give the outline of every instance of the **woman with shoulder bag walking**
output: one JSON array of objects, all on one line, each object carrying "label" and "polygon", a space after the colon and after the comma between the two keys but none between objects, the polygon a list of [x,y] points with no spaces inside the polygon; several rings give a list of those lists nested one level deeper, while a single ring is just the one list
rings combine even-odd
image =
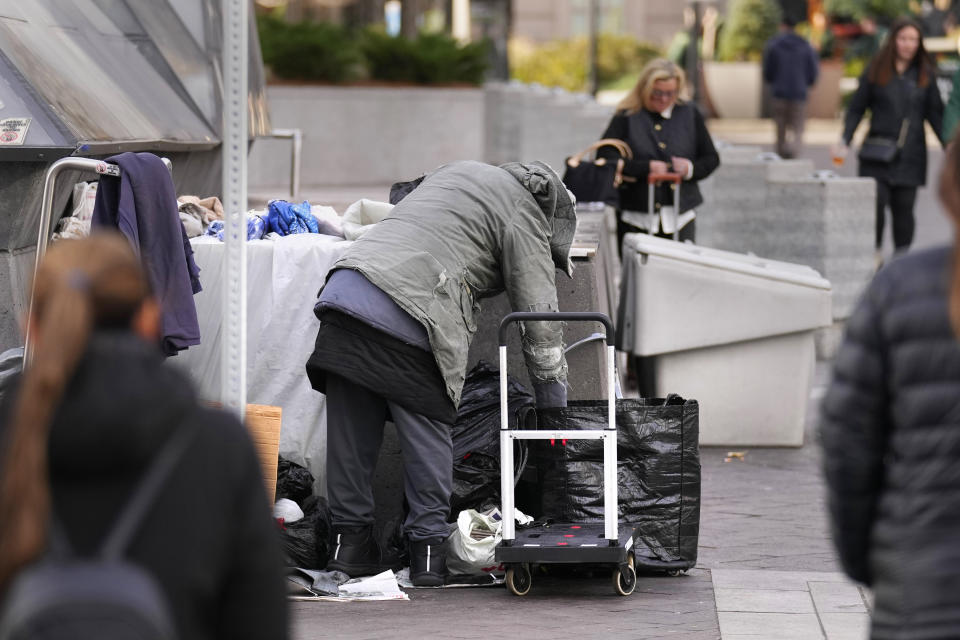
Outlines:
[{"label": "woman with shoulder bag walking", "polygon": [[[631,232],[647,232],[663,237],[672,237],[675,230],[679,230],[679,240],[695,241],[695,208],[704,201],[696,183],[711,174],[719,165],[719,157],[703,119],[695,105],[678,100],[685,86],[685,73],[674,63],[665,59],[655,59],[644,67],[634,88],[618,105],[617,110],[602,137],[626,141],[633,153],[633,158],[624,160],[623,172],[624,182],[620,189],[620,201],[617,216],[618,249],[625,234]],[[655,188],[655,203],[648,203],[648,174],[679,173],[682,177],[679,212],[674,212],[673,184],[664,183]],[[597,155],[616,162],[619,157],[613,148],[603,146]]]},{"label": "woman with shoulder bag walking", "polygon": [[859,151],[859,175],[874,178],[877,184],[875,239],[879,263],[885,220],[885,210],[889,207],[892,218],[893,241],[896,252],[906,251],[912,243],[915,227],[914,210],[918,186],[926,185],[927,159],[924,120],[928,121],[939,137],[943,119],[943,105],[937,85],[934,65],[925,50],[919,25],[911,19],[901,18],[894,23],[884,44],[862,76],[846,113],[842,141],[834,150],[834,157],[841,159],[847,155],[849,145],[856,129],[867,110],[871,112],[869,131]]}]

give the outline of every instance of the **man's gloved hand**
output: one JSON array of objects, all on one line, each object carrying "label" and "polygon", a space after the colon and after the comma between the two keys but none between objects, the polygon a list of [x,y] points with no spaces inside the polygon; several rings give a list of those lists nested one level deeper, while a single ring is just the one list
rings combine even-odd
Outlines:
[{"label": "man's gloved hand", "polygon": [[567,390],[565,382],[561,381],[552,381],[550,382],[534,382],[534,388],[536,405],[538,409],[553,408],[561,408],[567,406]]}]

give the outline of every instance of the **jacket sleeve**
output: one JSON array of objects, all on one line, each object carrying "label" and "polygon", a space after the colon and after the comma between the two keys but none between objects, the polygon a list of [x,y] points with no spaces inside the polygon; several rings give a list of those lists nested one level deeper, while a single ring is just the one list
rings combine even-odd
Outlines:
[{"label": "jacket sleeve", "polygon": [[944,126],[944,107],[938,86],[935,77],[930,80],[927,88],[925,102],[925,112],[924,117],[930,124],[944,148],[949,140],[945,140],[943,136]]},{"label": "jacket sleeve", "polygon": [[866,110],[869,107],[870,89],[869,83],[866,70],[860,77],[858,87],[851,99],[845,116],[843,133],[842,137],[845,144],[849,145],[856,130]]},{"label": "jacket sleeve", "polygon": [[713,143],[712,138],[699,111],[694,106],[694,115],[696,130],[696,157],[692,159],[693,169],[692,181],[699,181],[709,176],[720,165],[720,157]]},{"label": "jacket sleeve", "polygon": [[[521,211],[514,217],[524,219],[514,222],[505,235],[502,248],[501,268],[504,284],[513,311],[558,312],[555,267],[551,255],[546,226],[547,222],[538,208],[536,213]],[[550,382],[566,382],[567,366],[563,351],[563,331],[561,322],[525,322],[520,327],[522,347],[526,364],[534,384]],[[535,220],[533,226],[525,224],[527,219]]]},{"label": "jacket sleeve", "polygon": [[[634,156],[632,160],[625,160],[623,173],[628,176],[645,179],[649,172],[649,164],[651,160],[658,159],[653,156],[640,152],[635,148],[630,146]],[[602,137],[619,139],[629,143],[628,134],[628,117],[624,112],[619,112],[613,116]],[[598,156],[616,160],[619,156],[616,151],[611,148],[600,149]]]},{"label": "jacket sleeve", "polygon": [[854,580],[870,586],[872,578],[868,561],[871,537],[882,480],[883,460],[886,452],[889,415],[889,400],[885,383],[888,376],[879,309],[882,303],[878,294],[880,277],[873,284],[847,323],[847,333],[835,359],[833,380],[821,406],[820,439],[823,447],[825,476],[828,493],[828,506],[834,542],[844,571]]},{"label": "jacket sleeve", "polygon": [[955,133],[957,125],[960,120],[960,69],[953,75],[953,82],[951,92],[945,110],[942,124],[941,137],[941,141],[945,144],[949,143]]}]

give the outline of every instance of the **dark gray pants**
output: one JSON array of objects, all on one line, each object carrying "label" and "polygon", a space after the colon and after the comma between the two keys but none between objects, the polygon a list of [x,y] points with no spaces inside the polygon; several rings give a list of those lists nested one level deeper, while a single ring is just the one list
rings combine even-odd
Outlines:
[{"label": "dark gray pants", "polygon": [[326,381],[327,419],[327,490],[334,525],[352,526],[374,524],[373,479],[388,412],[396,426],[403,458],[405,495],[410,509],[404,525],[406,534],[413,541],[448,536],[449,528],[447,522],[452,485],[452,451],[451,426],[409,410],[337,375],[328,374]]},{"label": "dark gray pants", "polygon": [[[805,121],[805,101],[797,101],[772,98],[772,110],[776,128],[777,139],[776,144],[776,151],[782,158],[795,158],[801,152]],[[792,139],[788,141],[788,128],[792,133]]]}]

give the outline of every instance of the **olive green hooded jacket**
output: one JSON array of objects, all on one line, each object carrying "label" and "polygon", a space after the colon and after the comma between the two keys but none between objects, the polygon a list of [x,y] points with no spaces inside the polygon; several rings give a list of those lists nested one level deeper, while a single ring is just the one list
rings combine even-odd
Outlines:
[{"label": "olive green hooded jacket", "polygon": [[[432,172],[383,219],[348,248],[332,269],[347,268],[359,271],[426,328],[432,350],[450,398],[458,407],[466,372],[469,345],[476,328],[480,299],[506,291],[514,311],[558,311],[555,270],[559,268],[569,276],[573,275],[569,252],[576,228],[575,204],[558,175],[544,163],[509,163],[499,167],[475,161],[463,161],[445,165]],[[567,369],[563,353],[562,322],[530,322],[521,327],[523,351],[530,376],[537,382],[565,382]]]}]

